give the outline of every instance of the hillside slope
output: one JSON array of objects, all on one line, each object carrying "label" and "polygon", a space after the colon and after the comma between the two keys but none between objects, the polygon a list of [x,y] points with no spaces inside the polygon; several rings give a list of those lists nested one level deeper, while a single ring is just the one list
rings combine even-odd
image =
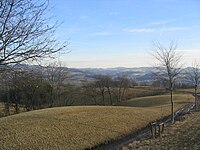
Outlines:
[{"label": "hillside slope", "polygon": [[[72,150],[89,148],[104,142],[122,137],[123,136],[131,133],[145,126],[150,122],[157,119],[170,114],[170,107],[171,106],[167,105],[162,108],[162,113],[160,113],[161,109],[159,107],[151,108],[120,107],[87,106],[83,107],[67,107],[46,109],[29,112],[11,116],[7,117],[0,118],[0,149],[68,149]],[[183,106],[180,104],[176,105],[177,108]]]}]

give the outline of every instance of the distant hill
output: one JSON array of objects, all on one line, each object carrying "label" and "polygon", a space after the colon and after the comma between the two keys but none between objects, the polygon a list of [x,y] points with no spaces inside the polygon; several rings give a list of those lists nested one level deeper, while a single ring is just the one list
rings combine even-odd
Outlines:
[{"label": "distant hill", "polygon": [[[98,75],[108,75],[112,77],[113,79],[117,79],[119,77],[123,75],[126,75],[128,78],[133,79],[140,83],[144,83],[149,84],[154,80],[152,73],[156,71],[154,67],[147,67],[129,68],[122,67],[110,68],[70,68],[64,67],[64,71],[68,77],[66,81],[65,79],[65,83],[69,83],[74,85],[78,85],[79,86],[84,84],[85,83],[93,81],[97,78]],[[34,68],[37,69],[40,67],[37,65],[31,65],[33,66],[23,64],[21,65],[22,64],[15,66],[15,68],[19,68],[25,70],[29,70],[30,68]],[[192,68],[186,68],[183,70],[189,70]]]},{"label": "distant hill", "polygon": [[152,71],[155,69],[151,67],[127,68],[121,67],[120,67],[116,68],[68,68],[69,73],[70,71],[70,76],[71,82],[82,82],[82,83],[95,80],[95,78],[99,75],[108,75],[115,79],[123,75],[126,75],[128,78],[133,79],[139,82],[149,82],[153,80]]}]

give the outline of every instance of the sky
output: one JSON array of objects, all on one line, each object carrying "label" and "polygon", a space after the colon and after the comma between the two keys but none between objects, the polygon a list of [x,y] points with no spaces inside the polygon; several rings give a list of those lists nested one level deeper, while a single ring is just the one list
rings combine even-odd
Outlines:
[{"label": "sky", "polygon": [[52,8],[48,15],[53,16],[57,20],[62,23],[58,28],[56,34],[57,39],[62,42],[67,41],[69,42],[68,51],[71,51],[59,58],[67,67],[84,68],[100,68],[123,67],[140,67],[151,66],[154,60],[150,53],[154,48],[152,43],[158,41],[167,47],[171,41],[177,42],[178,46],[177,50],[183,55],[184,64],[189,65],[195,60],[200,59],[200,0],[50,0],[50,5]]}]

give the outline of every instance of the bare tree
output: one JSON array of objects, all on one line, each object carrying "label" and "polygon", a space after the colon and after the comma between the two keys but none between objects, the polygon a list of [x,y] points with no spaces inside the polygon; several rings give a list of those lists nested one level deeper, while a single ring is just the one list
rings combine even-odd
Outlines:
[{"label": "bare tree", "polygon": [[50,64],[45,68],[46,78],[50,85],[52,89],[51,90],[51,95],[50,93],[51,97],[50,95],[51,102],[50,107],[53,107],[54,100],[57,99],[59,100],[56,100],[60,102],[60,98],[62,89],[61,88],[62,85],[64,80],[66,77],[66,68],[62,66],[61,62],[55,62]]},{"label": "bare tree", "polygon": [[105,104],[105,87],[104,83],[103,78],[102,76],[98,76],[97,79],[96,83],[95,84],[97,88],[97,91],[101,93],[100,94],[102,97],[102,101],[104,106]]},{"label": "bare tree", "polygon": [[84,86],[83,84],[84,91],[84,95],[86,95],[88,97],[92,98],[92,102],[93,100],[92,105],[94,101],[95,106],[96,105],[98,104],[97,99],[98,94],[97,91],[97,87],[96,82],[87,82]]},{"label": "bare tree", "polygon": [[10,77],[11,71],[9,70],[10,71],[6,71],[0,72],[1,89],[1,95],[2,93],[1,98],[1,100],[5,105],[4,111],[6,115],[10,115],[10,107],[11,103],[9,97],[10,97],[9,93],[10,93],[9,91],[10,87],[10,83],[11,79]]},{"label": "bare tree", "polygon": [[176,45],[173,41],[169,46],[170,47],[165,47],[158,42],[157,44],[154,44],[154,48],[153,55],[156,60],[157,60],[156,69],[157,70],[156,74],[156,78],[158,78],[168,83],[168,87],[167,87],[170,91],[171,110],[171,117],[173,123],[174,121],[174,107],[173,92],[175,83],[181,72],[181,66],[180,62],[181,60],[181,56],[177,51],[177,43]]},{"label": "bare tree", "polygon": [[195,110],[197,110],[197,98],[198,100],[197,96],[197,92],[198,86],[200,82],[200,66],[198,62],[196,61],[195,61],[192,66],[192,67],[187,73],[187,79],[191,82],[194,87],[195,104]]},{"label": "bare tree", "polygon": [[45,18],[45,14],[48,9],[48,0],[41,2],[42,1],[26,0],[1,0],[0,3],[0,67],[5,66],[10,64],[14,64],[30,60],[31,61],[46,57],[63,49],[67,45],[58,43],[55,38],[54,34],[57,27],[57,23],[51,26],[49,22],[52,19],[48,18]]},{"label": "bare tree", "polygon": [[130,84],[130,80],[128,79],[126,75],[121,75],[123,76],[119,77],[118,82],[118,101],[121,101],[124,97],[125,93],[127,89]]},{"label": "bare tree", "polygon": [[105,77],[104,75],[102,79],[104,83],[104,85],[106,88],[109,95],[110,103],[111,106],[113,103],[112,98],[112,94],[111,87],[113,83],[113,81],[111,77],[107,75]]},{"label": "bare tree", "polygon": [[37,93],[39,93],[40,90],[42,86],[42,83],[44,86],[44,82],[42,82],[42,76],[38,74],[35,70],[32,70],[28,71],[24,71],[22,75],[21,76],[21,82],[19,84],[20,88],[22,91],[23,100],[22,102],[24,106],[26,111],[33,110],[37,109],[36,108],[36,103],[40,103],[37,101],[41,101]]},{"label": "bare tree", "polygon": [[108,75],[100,75],[98,76],[97,77],[96,82],[96,86],[98,90],[96,91],[100,92],[101,97],[102,95],[102,100],[104,105],[106,104],[105,100],[106,92],[107,92],[109,97],[110,103],[111,106],[113,104],[112,95],[112,89],[111,89],[113,82],[112,78]]}]

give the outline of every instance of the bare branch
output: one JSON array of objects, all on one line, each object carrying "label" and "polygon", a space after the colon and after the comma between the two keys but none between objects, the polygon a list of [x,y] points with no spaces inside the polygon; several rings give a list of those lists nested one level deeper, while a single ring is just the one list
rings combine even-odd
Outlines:
[{"label": "bare branch", "polygon": [[45,14],[47,10],[48,6],[48,1],[39,2],[39,1],[35,2],[34,0],[2,0],[1,4],[0,15],[0,65],[5,65],[14,64],[30,60],[32,61],[51,56],[53,54],[66,48],[67,43],[60,44],[55,38],[54,34],[58,24],[49,25],[50,18],[45,18]]}]

